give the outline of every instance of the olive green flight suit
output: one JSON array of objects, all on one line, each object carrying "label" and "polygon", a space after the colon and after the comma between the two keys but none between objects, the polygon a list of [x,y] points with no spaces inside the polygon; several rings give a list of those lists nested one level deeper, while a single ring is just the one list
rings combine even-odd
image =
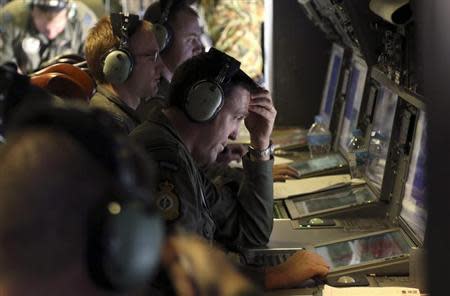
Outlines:
[{"label": "olive green flight suit", "polygon": [[68,21],[63,32],[58,35],[55,39],[49,40],[42,34],[38,32],[33,23],[30,6],[23,0],[16,0],[9,3],[0,9],[0,64],[10,61],[17,63],[21,71],[26,74],[37,70],[42,63],[54,57],[64,54],[76,54],[84,56],[84,41],[89,30],[97,21],[96,15],[85,4],[75,1],[73,9],[69,9],[68,14]]},{"label": "olive green flight suit", "polygon": [[244,173],[240,184],[232,183],[237,186],[227,186],[219,187],[209,180],[197,166],[178,134],[164,114],[159,110],[155,109],[149,119],[135,129],[130,135],[133,139],[144,147],[147,155],[159,164],[159,173],[161,181],[159,185],[159,196],[156,203],[170,223],[177,223],[189,231],[194,232],[210,240],[214,240],[232,249],[254,246],[261,246],[267,243],[273,227],[273,184],[272,171],[273,161],[251,161],[246,154],[243,159]]},{"label": "olive green flight suit", "polygon": [[124,103],[120,98],[115,95],[102,85],[97,85],[96,92],[89,102],[90,107],[102,109],[108,112],[111,116],[119,129],[128,135],[133,129],[141,123],[141,121],[136,111]]}]

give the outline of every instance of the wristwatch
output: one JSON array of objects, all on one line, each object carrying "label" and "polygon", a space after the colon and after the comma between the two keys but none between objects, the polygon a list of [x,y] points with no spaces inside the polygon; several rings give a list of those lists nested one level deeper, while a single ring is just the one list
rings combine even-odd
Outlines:
[{"label": "wristwatch", "polygon": [[274,147],[272,141],[270,140],[269,146],[265,149],[261,150],[257,149],[250,145],[249,144],[248,149],[249,155],[251,160],[258,160],[270,158],[273,156],[274,152]]}]

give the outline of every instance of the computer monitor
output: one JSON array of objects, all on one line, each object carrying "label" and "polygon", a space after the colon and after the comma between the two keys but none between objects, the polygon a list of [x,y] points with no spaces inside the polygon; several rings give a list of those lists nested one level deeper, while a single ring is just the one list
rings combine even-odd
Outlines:
[{"label": "computer monitor", "polygon": [[316,216],[327,212],[331,209],[336,210],[372,203],[378,200],[372,191],[365,185],[355,187],[351,186],[347,186],[329,191],[326,192],[326,194],[320,193],[308,196],[308,198],[298,197],[285,200],[285,203],[292,218],[297,219]]},{"label": "computer monitor", "polygon": [[301,177],[309,177],[319,175],[323,172],[338,171],[347,167],[347,162],[343,156],[337,153],[333,153],[319,157],[302,161],[299,161],[291,163],[290,166],[297,170]]},{"label": "computer monitor", "polygon": [[421,111],[419,117],[415,133],[414,141],[408,176],[405,186],[402,204],[402,209],[400,215],[401,219],[405,222],[415,238],[419,240],[419,242],[423,244],[427,219],[426,196],[426,177],[425,173],[426,169],[425,165],[426,161],[426,119],[425,112]]},{"label": "computer monitor", "polygon": [[325,124],[329,127],[332,114],[338,86],[342,65],[343,58],[344,54],[344,48],[334,43],[333,42],[331,54],[329,62],[325,86],[323,90],[323,94],[321,103],[320,112],[325,121]]},{"label": "computer monitor", "polygon": [[374,114],[373,122],[368,145],[368,159],[365,174],[368,180],[373,185],[379,190],[381,189],[385,168],[388,152],[397,105],[398,95],[393,92],[388,88],[380,85],[378,92]]},{"label": "computer monitor", "polygon": [[345,104],[344,118],[342,124],[339,142],[339,148],[348,153],[348,143],[352,135],[352,131],[357,127],[358,120],[362,99],[366,80],[368,69],[366,62],[361,58],[354,55],[352,59],[350,76],[347,88]]},{"label": "computer monitor", "polygon": [[338,242],[315,247],[315,251],[325,259],[330,265],[331,271],[335,271],[337,269],[350,268],[350,267],[376,261],[384,261],[390,258],[395,258],[409,253],[412,243],[408,240],[402,234],[400,230],[393,230],[395,231],[390,231]]}]

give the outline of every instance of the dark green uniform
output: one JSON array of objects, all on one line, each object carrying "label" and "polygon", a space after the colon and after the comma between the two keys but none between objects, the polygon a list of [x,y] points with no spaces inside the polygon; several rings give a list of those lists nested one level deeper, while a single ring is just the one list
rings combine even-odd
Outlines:
[{"label": "dark green uniform", "polygon": [[131,137],[145,148],[148,155],[159,164],[160,183],[157,205],[163,212],[166,219],[173,223],[177,223],[189,231],[195,232],[209,240],[215,240],[224,245],[234,248],[265,245],[269,239],[273,224],[273,188],[272,169],[273,161],[266,161],[252,162],[246,155],[243,159],[244,170],[243,179],[240,183],[228,183],[229,186],[218,187],[212,183],[196,165],[190,154],[176,131],[165,116],[160,110],[154,110],[149,119],[139,126],[131,133]]},{"label": "dark green uniform", "polygon": [[80,2],[75,2],[75,7],[69,10],[69,17],[68,22],[63,32],[54,39],[50,41],[42,34],[37,31],[32,20],[30,7],[24,0],[16,0],[9,3],[0,10],[0,64],[10,61],[17,63],[23,73],[29,73],[39,68],[42,63],[56,56],[63,54],[78,54],[83,56],[84,41],[88,31],[97,21],[96,15],[84,4]]},{"label": "dark green uniform", "polygon": [[167,100],[169,89],[170,82],[162,76],[160,82],[158,86],[158,91],[157,95],[146,100],[141,100],[141,103],[136,110],[142,120],[146,120],[150,115],[155,108],[159,109],[165,106],[167,106],[168,100]]},{"label": "dark green uniform", "polygon": [[92,107],[102,109],[108,112],[112,117],[115,121],[117,125],[125,134],[129,134],[133,129],[141,123],[140,119],[136,111],[131,108],[122,101],[116,96],[103,86],[97,85],[97,90],[94,96],[90,99],[89,106]]}]

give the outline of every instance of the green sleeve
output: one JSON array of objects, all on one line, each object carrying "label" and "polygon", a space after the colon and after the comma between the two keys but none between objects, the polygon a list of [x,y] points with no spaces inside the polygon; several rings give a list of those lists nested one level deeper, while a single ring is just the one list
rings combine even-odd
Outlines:
[{"label": "green sleeve", "polygon": [[222,184],[213,184],[209,179],[205,178],[204,185],[206,189],[208,203],[217,228],[215,239],[231,248],[260,246],[264,245],[268,242],[273,226],[273,181],[272,172],[273,160],[253,162],[248,159],[248,156],[243,156],[243,163],[242,180],[234,182],[226,182]]}]

